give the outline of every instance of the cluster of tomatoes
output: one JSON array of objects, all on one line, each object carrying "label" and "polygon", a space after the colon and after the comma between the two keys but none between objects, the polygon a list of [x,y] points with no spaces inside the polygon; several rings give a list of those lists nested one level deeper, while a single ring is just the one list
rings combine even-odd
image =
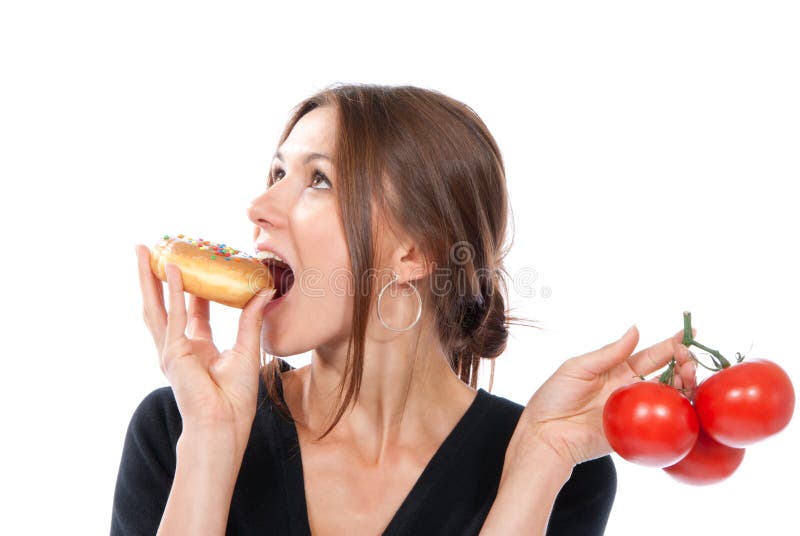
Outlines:
[{"label": "cluster of tomatoes", "polygon": [[791,381],[785,371],[775,363],[764,359],[751,359],[745,362],[737,353],[737,364],[731,365],[719,352],[710,349],[693,340],[689,312],[684,315],[685,334],[683,344],[697,346],[710,351],[715,364],[714,373],[699,384],[691,401],[681,390],[672,387],[673,361],[658,382],[641,381],[617,389],[607,400],[603,415],[604,432],[609,443],[616,453],[628,461],[652,467],[659,467],[681,482],[697,485],[713,484],[730,476],[742,462],[746,447],[783,430],[791,419],[795,403],[795,396]]}]

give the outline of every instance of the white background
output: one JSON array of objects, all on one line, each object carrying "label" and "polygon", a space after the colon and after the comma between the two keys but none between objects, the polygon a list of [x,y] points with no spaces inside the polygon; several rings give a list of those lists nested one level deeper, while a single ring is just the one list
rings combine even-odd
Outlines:
[{"label": "white background", "polygon": [[[512,292],[514,313],[539,321],[544,330],[513,328],[506,354],[498,360],[493,392],[523,404],[562,360],[608,344],[637,322],[641,349],[682,329],[682,310],[691,310],[698,340],[731,356],[737,351],[778,361],[800,386],[797,343],[799,287],[797,184],[800,173],[800,11],[794,1],[538,2],[527,8],[501,2],[465,3],[302,3],[303,8],[239,2],[7,2],[0,9],[0,132],[3,246],[2,478],[4,503],[0,534],[102,534],[108,532],[113,491],[126,427],[136,405],[152,390],[166,384],[142,316],[133,245],[154,242],[161,234],[185,232],[247,249],[252,232],[244,208],[261,190],[276,140],[293,104],[332,82],[408,84],[437,89],[472,106],[485,121],[503,149],[514,213],[514,246],[507,263],[511,275],[535,269],[537,278]],[[699,489],[676,483],[660,470],[631,465],[616,456],[620,486],[606,534],[786,534],[796,523],[798,417],[783,433],[750,448],[739,471],[723,484]],[[219,343],[232,342],[238,311],[214,305],[212,319]],[[308,362],[305,355],[289,359],[296,367]]]}]

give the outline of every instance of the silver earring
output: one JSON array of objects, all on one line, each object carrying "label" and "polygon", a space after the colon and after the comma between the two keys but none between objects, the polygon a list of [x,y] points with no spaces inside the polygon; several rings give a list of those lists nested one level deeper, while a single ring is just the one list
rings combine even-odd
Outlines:
[{"label": "silver earring", "polygon": [[384,292],[388,286],[397,281],[399,276],[396,272],[392,271],[393,275],[393,279],[382,288],[378,295],[376,310],[379,321],[383,324],[383,326],[392,331],[401,332],[409,330],[417,323],[421,316],[422,308],[422,298],[415,286],[411,285],[411,287],[414,291],[416,295],[418,303],[418,309],[415,320],[408,327],[401,329],[396,329],[389,326],[386,323],[383,319],[380,312],[380,302]]}]

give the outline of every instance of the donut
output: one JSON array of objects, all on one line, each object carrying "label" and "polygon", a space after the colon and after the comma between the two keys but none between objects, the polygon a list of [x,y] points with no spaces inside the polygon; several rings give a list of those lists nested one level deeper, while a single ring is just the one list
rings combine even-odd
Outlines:
[{"label": "donut", "polygon": [[270,290],[274,288],[275,272],[268,264],[246,253],[223,244],[214,243],[201,238],[193,239],[179,234],[174,236],[165,235],[151,248],[150,265],[153,272],[159,279],[166,282],[165,264],[175,264],[180,268],[184,290],[193,295],[231,307],[243,308],[252,297],[264,289]]}]

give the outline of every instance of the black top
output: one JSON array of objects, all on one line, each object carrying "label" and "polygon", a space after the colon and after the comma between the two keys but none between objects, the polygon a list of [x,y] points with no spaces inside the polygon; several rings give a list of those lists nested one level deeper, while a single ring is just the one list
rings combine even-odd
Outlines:
[{"label": "black top", "polygon": [[[470,406],[432,458],[385,530],[383,535],[457,535],[478,534],[497,492],[506,448],[523,409],[519,404],[481,389]],[[226,535],[310,535],[302,465],[296,427],[281,414],[268,397],[262,379],[259,383],[258,407],[232,497]],[[171,387],[167,386],[151,391],[136,408],[127,430],[114,494],[110,532],[112,536],[156,535],[170,490],[176,465],[176,445],[182,429],[182,421]],[[576,466],[557,498],[549,522],[548,535],[600,535],[604,532],[616,492],[616,470],[609,455]],[[280,359],[280,371],[293,369],[288,363]],[[283,398],[280,381],[277,388]]]}]

